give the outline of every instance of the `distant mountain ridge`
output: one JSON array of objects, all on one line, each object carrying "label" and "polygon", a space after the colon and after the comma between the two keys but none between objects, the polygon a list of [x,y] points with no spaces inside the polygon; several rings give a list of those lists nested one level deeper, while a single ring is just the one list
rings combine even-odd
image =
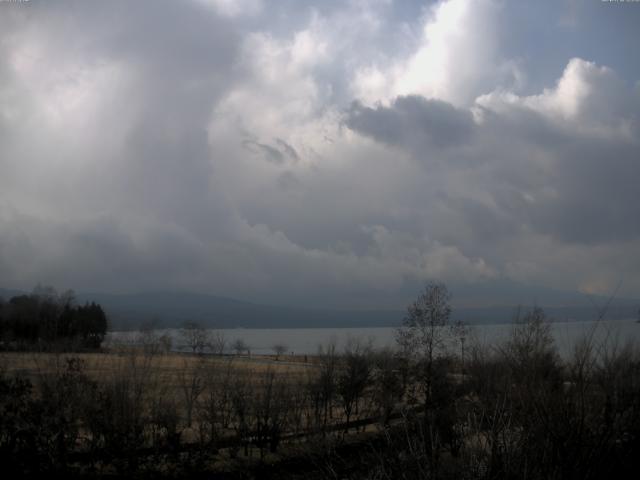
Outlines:
[{"label": "distant mountain ridge", "polygon": [[[82,303],[95,301],[104,307],[110,320],[111,329],[118,330],[136,329],[147,322],[159,328],[177,327],[186,321],[194,321],[211,328],[310,328],[333,327],[387,327],[400,325],[405,314],[404,310],[354,310],[311,308],[265,305],[224,297],[192,293],[170,292],[148,292],[132,294],[77,293],[77,302]],[[499,305],[493,306],[453,308],[452,319],[471,324],[506,323],[513,321],[517,312],[517,305]],[[604,297],[594,297],[594,304],[590,303],[586,296],[578,297],[584,300],[582,305],[547,306],[542,302],[538,304],[544,309],[549,317],[556,321],[575,321],[594,320],[599,316],[598,307],[602,308],[608,300]],[[605,319],[637,318],[640,301],[629,299],[614,299],[608,307]],[[7,300],[12,296],[27,293],[14,290],[0,289],[0,296]],[[531,305],[523,305],[524,310]]]},{"label": "distant mountain ridge", "polygon": [[136,326],[144,322],[151,322],[160,326],[169,327],[179,326],[186,321],[194,321],[209,327],[222,328],[285,328],[308,327],[346,327],[385,326],[399,323],[403,312],[383,310],[357,311],[321,309],[256,304],[232,298],[189,293],[174,293],[156,292],[125,295],[99,294],[78,295],[79,301],[94,300],[105,306],[112,319],[112,325],[125,328],[131,325]]}]

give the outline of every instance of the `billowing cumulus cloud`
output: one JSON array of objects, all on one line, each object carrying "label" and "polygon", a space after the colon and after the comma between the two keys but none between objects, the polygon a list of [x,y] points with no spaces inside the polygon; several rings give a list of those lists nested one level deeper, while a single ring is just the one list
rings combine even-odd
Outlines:
[{"label": "billowing cumulus cloud", "polygon": [[[350,307],[401,307],[425,279],[437,278],[466,289],[499,281],[605,293],[623,280],[623,294],[640,296],[640,224],[637,220],[640,170],[640,68],[624,62],[619,49],[587,40],[608,33],[612,21],[620,22],[619,34],[639,40],[631,24],[622,22],[617,11],[558,4],[558,24],[531,15],[539,30],[516,27],[528,10],[493,0],[445,0],[425,3],[360,0],[345,2],[294,2],[193,0],[189,2],[33,2],[0,6],[0,286],[28,288],[39,281],[82,290],[131,291],[170,289],[200,291],[262,301]],[[542,31],[560,41],[552,56],[545,55],[534,35]]]},{"label": "billowing cumulus cloud", "polygon": [[352,83],[355,94],[369,103],[384,100],[390,100],[399,95],[419,94],[428,98],[437,98],[457,105],[466,105],[473,101],[477,95],[498,86],[518,84],[521,75],[514,60],[502,58],[497,45],[502,39],[499,31],[500,9],[497,3],[491,0],[448,0],[424,7],[424,22],[416,33],[415,51],[404,58],[392,58],[381,64],[376,63],[359,68]]}]

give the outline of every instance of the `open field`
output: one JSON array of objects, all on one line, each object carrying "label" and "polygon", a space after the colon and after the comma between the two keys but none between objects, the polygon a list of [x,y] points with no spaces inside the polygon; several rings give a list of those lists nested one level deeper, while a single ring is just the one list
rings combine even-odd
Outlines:
[{"label": "open field", "polygon": [[[207,452],[209,468],[226,468],[227,462],[236,460],[240,449],[246,461],[257,458],[281,461],[300,454],[300,447],[321,432],[322,437],[338,433],[344,442],[348,425],[345,419],[351,422],[351,436],[371,432],[376,419],[366,418],[371,411],[362,407],[358,415],[351,413],[346,417],[340,406],[328,398],[337,396],[335,378],[327,379],[321,372],[328,358],[255,356],[222,356],[169,353],[151,353],[128,347],[117,352],[77,353],[0,352],[0,368],[3,378],[27,381],[34,388],[22,392],[24,403],[30,397],[46,403],[51,402],[54,410],[70,408],[69,414],[76,419],[69,435],[74,439],[67,447],[67,453],[82,465],[89,459],[99,458],[100,471],[106,474],[117,468],[103,458],[123,457],[125,462],[138,462],[158,455],[170,463],[164,456],[176,451],[191,452],[195,450]],[[330,356],[332,375],[336,372],[338,357]],[[108,424],[92,425],[97,417],[105,416]]]},{"label": "open field", "polygon": [[0,352],[0,369],[11,375],[17,374],[36,379],[39,375],[56,373],[65,368],[68,359],[77,358],[82,361],[85,373],[91,378],[96,379],[104,378],[114,372],[130,366],[132,361],[139,362],[143,361],[152,375],[160,375],[166,378],[175,377],[181,370],[193,368],[197,364],[205,368],[217,369],[230,366],[239,371],[258,373],[269,371],[291,374],[301,374],[314,368],[314,358],[307,357],[308,362],[304,363],[304,356],[293,357],[283,356],[280,361],[269,355],[239,356],[230,355],[220,356],[198,356],[187,354],[173,353],[145,356],[141,352],[132,351],[89,353],[52,353],[30,352]]}]

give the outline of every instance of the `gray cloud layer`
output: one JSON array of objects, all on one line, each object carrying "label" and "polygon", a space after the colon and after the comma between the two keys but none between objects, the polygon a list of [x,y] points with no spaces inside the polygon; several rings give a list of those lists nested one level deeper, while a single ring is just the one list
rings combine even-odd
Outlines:
[{"label": "gray cloud layer", "polygon": [[474,127],[472,115],[468,110],[457,109],[450,104],[442,101],[429,99],[419,96],[396,97],[390,107],[377,106],[376,108],[370,108],[354,102],[348,113],[346,123],[348,127],[359,132],[391,145],[411,147],[418,156],[421,151],[428,151],[432,148],[440,148],[468,143]]},{"label": "gray cloud layer", "polygon": [[[529,9],[487,0],[451,0],[426,4],[377,0],[318,3],[204,0],[185,2],[32,2],[0,6],[0,286],[28,288],[39,281],[84,290],[186,289],[277,303],[352,306],[401,306],[426,278],[439,278],[464,288],[498,280],[605,293],[623,279],[623,294],[640,296],[640,223],[637,219],[640,170],[640,67],[616,48],[606,49],[590,37],[610,34],[613,21],[623,38],[639,41],[632,24],[617,11],[554,2],[539,6],[541,12],[558,9],[558,24],[549,25],[547,17],[532,15],[537,27],[516,28]],[[543,29],[550,38],[570,39],[547,56],[532,36]],[[637,17],[637,10],[626,9],[626,16]]]}]

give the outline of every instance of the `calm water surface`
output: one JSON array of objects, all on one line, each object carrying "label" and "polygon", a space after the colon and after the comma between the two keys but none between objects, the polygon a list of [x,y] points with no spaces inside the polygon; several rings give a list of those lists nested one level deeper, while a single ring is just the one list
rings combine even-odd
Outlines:
[{"label": "calm water surface", "polygon": [[[338,350],[344,349],[348,342],[354,340],[370,343],[376,348],[393,347],[395,343],[395,327],[377,327],[375,328],[311,328],[289,329],[224,329],[216,330],[224,335],[228,346],[238,339],[242,339],[250,348],[253,354],[273,354],[273,345],[280,344],[286,345],[289,352],[296,354],[316,354],[320,345],[336,344]],[[552,332],[560,353],[565,356],[571,352],[575,343],[589,334],[598,342],[605,340],[622,345],[628,341],[640,342],[640,324],[633,320],[618,320],[599,322],[560,322],[551,324]],[[486,345],[497,345],[501,341],[508,337],[514,326],[513,324],[469,326],[469,343],[478,343]],[[139,332],[110,332],[106,342],[127,343],[135,343]],[[174,349],[179,350],[183,349],[179,329],[158,330],[159,334],[166,333],[173,338]]]}]

